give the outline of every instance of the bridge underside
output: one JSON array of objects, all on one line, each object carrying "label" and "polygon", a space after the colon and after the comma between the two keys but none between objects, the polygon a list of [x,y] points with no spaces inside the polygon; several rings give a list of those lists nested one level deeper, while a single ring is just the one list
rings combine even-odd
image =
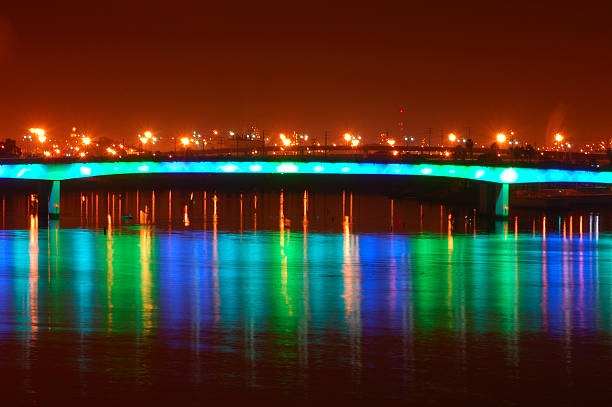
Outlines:
[{"label": "bridge underside", "polygon": [[136,177],[130,176],[122,176],[100,177],[76,180],[56,181],[38,181],[35,188],[27,188],[39,196],[39,218],[59,219],[61,211],[61,191],[89,190],[110,189],[146,189],[201,188],[238,191],[249,190],[307,189],[327,193],[344,189],[369,193],[379,193],[400,199],[405,197],[446,202],[461,205],[474,205],[480,214],[490,217],[507,217],[509,206],[509,185],[484,182],[461,181],[439,178],[429,183],[425,177],[402,177],[382,178],[375,176],[292,176],[282,175],[258,176],[246,175],[241,177],[212,175],[208,177],[194,174],[170,177],[160,177],[153,175]]},{"label": "bridge underside", "polygon": [[327,162],[232,161],[198,162],[143,162],[53,163],[0,165],[0,178],[20,180],[41,180],[50,182],[48,214],[55,219],[60,213],[60,181],[109,176],[144,174],[276,174],[314,175],[396,176],[440,177],[476,181],[481,183],[479,194],[479,208],[481,213],[491,216],[508,217],[509,199],[509,183],[601,183],[612,184],[612,172],[579,170],[526,168],[511,168],[453,164],[367,163]]}]

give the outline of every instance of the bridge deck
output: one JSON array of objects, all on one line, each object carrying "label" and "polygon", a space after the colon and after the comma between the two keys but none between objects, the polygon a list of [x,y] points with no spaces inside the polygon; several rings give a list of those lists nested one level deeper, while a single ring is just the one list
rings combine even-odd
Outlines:
[{"label": "bridge deck", "polygon": [[9,179],[20,179],[57,181],[92,177],[134,174],[160,174],[201,173],[205,174],[224,173],[259,174],[289,174],[378,175],[428,176],[458,178],[505,184],[518,183],[558,183],[562,182],[579,183],[599,183],[612,184],[612,172],[564,169],[553,169],[514,167],[498,167],[474,165],[419,163],[382,163],[330,162],[262,161],[180,161],[158,162],[154,161],[126,162],[41,163],[7,164],[0,165],[0,178]]}]

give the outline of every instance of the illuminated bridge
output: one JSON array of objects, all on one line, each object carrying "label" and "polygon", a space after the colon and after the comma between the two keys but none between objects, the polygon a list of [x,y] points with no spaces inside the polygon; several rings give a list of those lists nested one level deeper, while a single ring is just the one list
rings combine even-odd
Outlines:
[{"label": "illuminated bridge", "polygon": [[465,164],[417,163],[313,162],[261,161],[175,161],[161,162],[151,161],[129,162],[25,163],[0,164],[0,179],[31,180],[49,181],[52,185],[49,197],[49,213],[51,217],[58,217],[60,212],[60,182],[66,180],[116,175],[145,174],[303,174],[401,176],[442,177],[481,181],[480,205],[483,212],[502,217],[508,216],[509,200],[509,184],[518,183],[597,183],[612,184],[612,172],[604,171],[510,167],[495,167]]}]

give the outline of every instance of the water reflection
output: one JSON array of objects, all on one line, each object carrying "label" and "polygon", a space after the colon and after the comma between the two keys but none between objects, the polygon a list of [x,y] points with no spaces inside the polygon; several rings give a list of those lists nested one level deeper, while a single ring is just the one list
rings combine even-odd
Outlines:
[{"label": "water reflection", "polygon": [[[392,198],[355,195],[348,190],[321,196],[308,191],[228,194],[215,191],[127,193],[79,194],[76,200],[83,203],[83,229],[60,228],[57,223],[41,226],[37,216],[29,216],[27,227],[0,230],[0,345],[5,353],[0,369],[4,375],[26,380],[17,393],[52,396],[62,376],[84,393],[109,398],[108,389],[119,382],[136,395],[154,396],[166,392],[198,398],[206,391],[263,392],[273,389],[298,398],[334,394],[339,397],[408,399],[414,401],[449,401],[479,393],[483,403],[501,398],[519,403],[536,389],[554,385],[555,393],[536,393],[542,400],[574,400],[607,394],[612,365],[610,352],[612,325],[612,235],[599,230],[609,217],[601,213],[526,216],[516,215],[489,234],[476,231],[473,212]],[[155,224],[155,212],[167,210],[173,225]],[[121,222],[122,215],[139,212],[138,222]],[[90,228],[99,212],[104,229]],[[592,377],[592,365],[597,364],[600,377]]]},{"label": "water reflection", "polygon": [[39,255],[38,236],[38,217],[30,214],[29,245],[28,249],[29,259],[29,273],[28,277],[29,293],[29,307],[28,318],[30,322],[31,338],[34,339],[39,324],[38,317],[38,288],[39,270],[38,259]]},{"label": "water reflection", "polygon": [[362,363],[361,352],[361,335],[362,331],[361,322],[361,275],[359,253],[359,237],[351,234],[351,217],[345,215],[343,225],[343,262],[342,271],[344,290],[343,296],[344,301],[345,315],[350,353],[351,381],[357,389],[361,380]]}]

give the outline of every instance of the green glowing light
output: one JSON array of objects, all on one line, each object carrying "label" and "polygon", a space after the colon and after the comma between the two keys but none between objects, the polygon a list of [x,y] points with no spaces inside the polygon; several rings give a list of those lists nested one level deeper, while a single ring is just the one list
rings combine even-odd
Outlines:
[{"label": "green glowing light", "polygon": [[596,183],[612,183],[612,172],[599,171],[525,168],[489,167],[448,164],[360,163],[336,162],[332,163],[314,162],[269,162],[265,161],[235,162],[206,161],[196,162],[178,162],[119,162],[56,164],[14,164],[0,165],[0,178],[17,179],[62,180],[102,176],[144,173],[158,174],[187,173],[254,173],[273,174],[284,173],[317,174],[386,175],[433,176],[467,179],[499,183],[539,183],[543,182]]}]

